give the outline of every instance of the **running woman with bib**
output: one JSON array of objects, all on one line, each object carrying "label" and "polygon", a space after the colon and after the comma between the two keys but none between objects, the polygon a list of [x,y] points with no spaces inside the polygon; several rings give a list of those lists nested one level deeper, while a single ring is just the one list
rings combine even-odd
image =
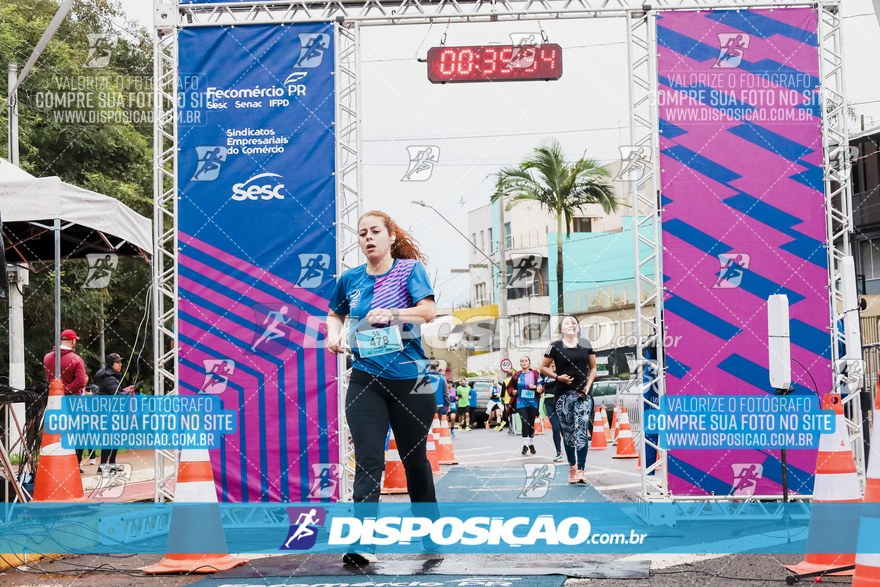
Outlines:
[{"label": "running woman with bib", "polygon": [[[586,483],[584,472],[586,458],[588,451],[588,431],[594,403],[591,390],[596,373],[596,357],[590,341],[578,337],[579,324],[575,316],[567,315],[562,318],[560,326],[563,338],[550,344],[541,363],[541,373],[555,381],[554,390],[557,396],[555,410],[559,420],[565,452],[570,466],[569,477],[569,484]],[[556,367],[555,371],[549,367],[554,361]]]},{"label": "running woman with bib", "polygon": [[[336,355],[345,352],[341,331],[346,315],[350,318],[349,345],[354,356],[350,380],[345,399],[345,412],[354,445],[356,468],[353,489],[353,502],[371,505],[357,509],[366,513],[379,501],[381,480],[385,465],[385,441],[390,423],[405,471],[409,496],[413,503],[436,504],[435,488],[426,449],[426,443],[436,406],[434,393],[427,375],[428,360],[420,343],[420,324],[433,321],[436,314],[434,296],[427,273],[421,262],[425,258],[410,235],[402,229],[384,212],[370,211],[358,220],[359,244],[368,262],[342,274],[329,301],[327,349]],[[361,565],[376,561],[371,554],[351,553],[342,558],[344,562]]]}]

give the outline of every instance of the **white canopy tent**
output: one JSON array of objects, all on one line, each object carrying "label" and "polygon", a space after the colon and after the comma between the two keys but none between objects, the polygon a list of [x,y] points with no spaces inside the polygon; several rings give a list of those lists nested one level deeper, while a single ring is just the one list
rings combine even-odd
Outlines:
[{"label": "white canopy tent", "polygon": [[[42,235],[56,219],[60,219],[65,231],[72,231],[63,248],[64,259],[83,258],[88,252],[113,252],[124,255],[142,254],[147,256],[152,250],[152,221],[138,214],[116,199],[65,183],[57,177],[36,178],[19,168],[0,158],[0,214],[4,227],[4,241],[9,262],[52,261],[52,234]],[[25,223],[32,226],[16,226],[17,223]]]}]

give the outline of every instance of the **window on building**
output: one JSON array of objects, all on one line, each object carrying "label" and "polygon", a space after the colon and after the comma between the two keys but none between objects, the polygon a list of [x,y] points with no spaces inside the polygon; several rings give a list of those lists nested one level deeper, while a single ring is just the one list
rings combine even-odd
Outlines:
[{"label": "window on building", "polygon": [[490,253],[494,252],[494,245],[492,237],[492,228],[488,228],[488,239],[490,251],[489,250]]},{"label": "window on building", "polygon": [[478,306],[487,305],[488,301],[486,298],[486,283],[480,283],[475,285],[475,305]]},{"label": "window on building", "polygon": [[508,250],[512,248],[511,227],[510,221],[504,224],[505,246]]},{"label": "window on building", "polygon": [[592,218],[582,217],[576,217],[572,219],[572,232],[592,232]]},{"label": "window on building", "polygon": [[545,341],[549,341],[551,337],[549,328],[550,318],[548,315],[528,313],[527,314],[516,315],[511,317],[511,330],[509,334],[511,345],[518,346]]},{"label": "window on building", "polygon": [[477,235],[476,233],[472,233],[472,244],[475,250],[477,247]]},{"label": "window on building", "polygon": [[481,250],[485,252],[485,234],[483,230],[481,230],[480,233],[480,246]]},{"label": "window on building", "polygon": [[861,273],[864,275],[865,284],[864,288],[867,295],[875,295],[880,294],[880,239],[871,239],[859,241],[859,249]]}]

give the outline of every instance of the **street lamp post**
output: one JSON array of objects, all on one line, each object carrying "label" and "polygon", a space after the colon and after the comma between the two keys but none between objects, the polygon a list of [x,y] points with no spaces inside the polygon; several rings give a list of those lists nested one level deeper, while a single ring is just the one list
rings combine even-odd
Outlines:
[{"label": "street lamp post", "polygon": [[502,217],[501,238],[499,250],[501,262],[501,267],[497,264],[487,255],[480,249],[476,247],[476,243],[471,243],[470,239],[463,233],[434,207],[422,201],[412,201],[412,203],[432,210],[464,238],[499,271],[500,287],[500,298],[498,301],[499,320],[498,335],[500,342],[499,347],[502,359],[509,359],[508,338],[507,289],[507,273],[504,268],[506,264],[504,235],[503,218],[503,201],[502,204]]}]

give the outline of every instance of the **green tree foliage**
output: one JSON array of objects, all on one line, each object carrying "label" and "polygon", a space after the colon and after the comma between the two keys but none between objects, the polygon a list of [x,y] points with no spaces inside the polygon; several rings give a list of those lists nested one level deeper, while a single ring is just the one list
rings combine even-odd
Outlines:
[{"label": "green tree foliage", "polygon": [[534,149],[532,156],[524,160],[519,166],[503,168],[497,175],[496,191],[492,197],[492,203],[503,197],[509,197],[508,209],[522,201],[535,201],[557,217],[557,295],[558,313],[564,313],[563,290],[563,227],[567,238],[570,234],[572,218],[588,204],[600,204],[606,214],[616,211],[620,204],[615,198],[612,186],[606,180],[610,175],[598,162],[585,156],[573,163],[568,162],[558,141],[554,140]]},{"label": "green tree foliage", "polygon": [[[93,0],[77,2],[19,89],[20,167],[38,177],[57,176],[69,183],[113,197],[145,216],[152,217],[152,47],[148,32],[137,23],[127,22],[119,0]],[[152,337],[147,313],[150,269],[144,258],[121,259],[109,286],[102,290],[81,289],[88,273],[87,261],[65,261],[62,265],[62,328],[74,328],[82,339],[77,347],[92,375],[105,360],[99,356],[98,332],[103,308],[107,354],[114,351],[133,361],[125,363],[131,380],[152,379]],[[24,292],[26,382],[45,382],[42,358],[54,345],[54,269],[52,263],[37,263]],[[3,0],[0,4],[0,63],[17,62],[22,68],[60,5],[55,0]],[[87,67],[90,56],[90,34],[113,40],[109,63],[104,67]],[[0,302],[0,377],[5,379],[8,369],[8,305]],[[8,110],[4,99],[0,119],[0,155],[7,157]],[[5,74],[0,79],[4,97],[9,93]],[[15,253],[7,250],[7,259],[15,261]]]}]

